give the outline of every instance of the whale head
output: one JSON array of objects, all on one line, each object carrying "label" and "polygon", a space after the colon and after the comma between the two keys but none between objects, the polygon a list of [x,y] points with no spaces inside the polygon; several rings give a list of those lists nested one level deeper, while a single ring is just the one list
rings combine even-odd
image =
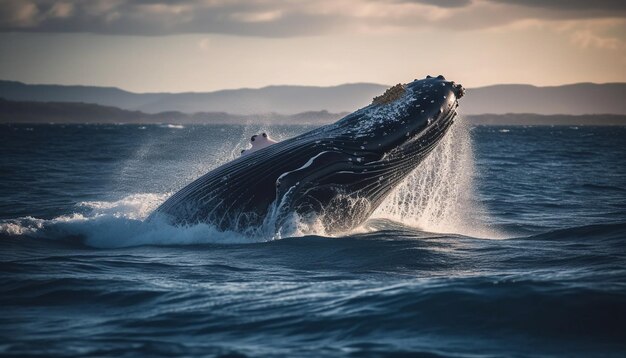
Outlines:
[{"label": "whale head", "polygon": [[362,139],[359,149],[365,153],[370,152],[392,154],[416,144],[417,140],[432,128],[437,128],[448,125],[455,115],[458,104],[457,100],[465,94],[462,86],[451,81],[446,81],[442,75],[435,77],[428,76],[424,79],[411,82],[407,84],[399,84],[390,88],[382,95],[374,98],[371,104],[355,112],[336,123],[337,127],[344,131],[346,136],[352,136],[357,142]]},{"label": "whale head", "polygon": [[[283,173],[277,180],[277,198],[289,196],[294,211],[321,213],[328,219],[326,223],[333,231],[344,231],[352,228],[366,219],[402,179],[414,170],[445,134],[455,118],[459,99],[465,94],[462,86],[447,80],[442,76],[428,78],[394,86],[380,96],[374,98],[371,104],[343,118],[334,124],[306,134],[294,139],[316,142],[317,149],[306,162],[296,169]],[[334,219],[347,217],[338,221]]]}]

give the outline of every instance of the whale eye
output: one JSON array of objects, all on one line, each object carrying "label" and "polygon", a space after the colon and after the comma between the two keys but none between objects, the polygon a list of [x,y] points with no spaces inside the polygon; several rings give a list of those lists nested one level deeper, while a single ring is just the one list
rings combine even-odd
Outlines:
[{"label": "whale eye", "polygon": [[254,142],[257,135],[253,135],[251,138],[251,141]]},{"label": "whale eye", "polygon": [[265,138],[267,138],[267,134],[266,133],[262,133],[262,136]]}]

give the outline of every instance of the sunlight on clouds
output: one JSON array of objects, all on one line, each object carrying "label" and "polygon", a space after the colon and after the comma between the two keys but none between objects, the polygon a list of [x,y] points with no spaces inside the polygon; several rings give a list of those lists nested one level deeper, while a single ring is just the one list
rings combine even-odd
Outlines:
[{"label": "sunlight on clouds", "polygon": [[182,4],[161,4],[155,3],[153,4],[141,4],[137,5],[142,11],[146,11],[148,14],[171,15],[180,15],[181,13],[190,12],[194,11],[194,7],[188,5]]},{"label": "sunlight on clouds", "polygon": [[556,84],[580,81],[626,81],[626,2],[603,0],[597,2],[556,0],[548,2],[536,0],[321,0],[314,1],[276,0],[96,0],[87,1],[70,0],[0,0],[0,78],[32,82],[101,84],[141,91],[196,91],[281,84],[333,85],[345,82],[373,82],[389,84],[428,74],[447,74],[472,87],[500,82],[515,83]]},{"label": "sunlight on clouds", "polygon": [[52,17],[61,18],[65,18],[71,16],[74,10],[74,6],[72,3],[64,2],[58,2],[53,5],[48,14]]},{"label": "sunlight on clouds", "polygon": [[[535,19],[547,21],[615,17],[623,18],[626,14],[626,5],[615,1],[600,1],[591,5],[579,0],[573,1],[546,2],[527,0],[462,0],[458,1],[414,0],[318,0],[314,2],[281,0],[257,0],[241,1],[207,0],[203,1],[183,0],[173,2],[154,0],[97,0],[91,1],[65,0],[61,2],[52,2],[48,0],[37,0],[23,1],[9,0],[0,3],[0,29],[17,30],[29,25],[31,31],[47,31],[105,33],[154,36],[187,33],[223,33],[249,36],[282,37],[323,34],[331,32],[370,32],[378,28],[404,28],[413,29],[432,28],[466,30],[505,26],[521,21]],[[115,19],[116,26],[105,25]]]},{"label": "sunlight on clouds", "polygon": [[619,50],[625,50],[625,40],[618,35],[626,33],[626,24],[619,19],[600,19],[598,20],[574,21],[565,21],[557,25],[557,30],[566,33],[570,36],[570,42],[575,45],[583,49],[590,49]]},{"label": "sunlight on clouds", "polygon": [[92,0],[92,1],[80,3],[80,7],[87,15],[94,16],[105,16],[111,12],[116,12],[116,9],[121,5],[125,3],[125,0]]},{"label": "sunlight on clouds", "polygon": [[589,30],[580,30],[574,32],[571,39],[573,43],[583,48],[587,48],[592,47],[612,50],[616,50],[623,47],[623,42],[616,38],[601,37],[595,34]]},{"label": "sunlight on clouds", "polygon": [[0,24],[6,24],[5,26],[15,27],[15,28],[19,29],[31,27],[36,25],[38,21],[39,10],[34,2],[18,0],[10,0],[0,3]]},{"label": "sunlight on clouds", "polygon": [[275,10],[277,11],[256,12],[234,13],[230,16],[237,21],[253,23],[258,22],[270,22],[279,19],[283,15],[282,11]]}]

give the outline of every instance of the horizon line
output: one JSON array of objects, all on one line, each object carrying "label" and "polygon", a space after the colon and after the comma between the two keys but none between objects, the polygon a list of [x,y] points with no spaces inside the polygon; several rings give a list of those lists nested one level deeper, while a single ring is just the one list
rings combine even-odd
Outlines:
[{"label": "horizon line", "polygon": [[[260,90],[275,87],[299,87],[322,88],[331,88],[354,85],[371,85],[385,87],[391,87],[392,85],[370,82],[349,82],[326,86],[299,84],[273,84],[260,87],[249,87],[227,88],[215,90],[199,91],[166,92],[168,91],[139,92],[128,90],[121,87],[84,84],[69,84],[47,83],[29,83],[17,80],[0,79],[0,82],[10,82],[17,83],[29,86],[47,86],[70,87],[88,87],[106,89],[114,89],[134,94],[204,94],[231,91],[248,90]],[[626,82],[605,82],[601,83],[595,82],[575,82],[571,83],[566,83],[558,85],[549,85],[545,86],[523,83],[499,83],[475,87],[465,87],[468,89],[480,89],[501,86],[528,86],[538,88],[550,88],[589,84],[594,85],[626,84]]]}]

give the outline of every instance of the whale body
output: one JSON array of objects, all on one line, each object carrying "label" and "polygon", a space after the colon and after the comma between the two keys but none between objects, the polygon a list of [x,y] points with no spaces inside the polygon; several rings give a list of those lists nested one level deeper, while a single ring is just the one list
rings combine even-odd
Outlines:
[{"label": "whale body", "polygon": [[207,222],[222,230],[245,231],[248,227],[266,224],[270,215],[276,228],[281,226],[285,218],[294,213],[304,218],[316,218],[321,220],[327,232],[343,232],[358,226],[368,218],[384,199],[433,149],[453,123],[459,99],[465,93],[462,86],[447,80],[442,76],[428,78],[394,86],[373,100],[371,104],[352,113],[334,123],[248,153],[205,174],[170,197],[151,214],[149,219],[159,216],[176,225],[188,225]]}]

